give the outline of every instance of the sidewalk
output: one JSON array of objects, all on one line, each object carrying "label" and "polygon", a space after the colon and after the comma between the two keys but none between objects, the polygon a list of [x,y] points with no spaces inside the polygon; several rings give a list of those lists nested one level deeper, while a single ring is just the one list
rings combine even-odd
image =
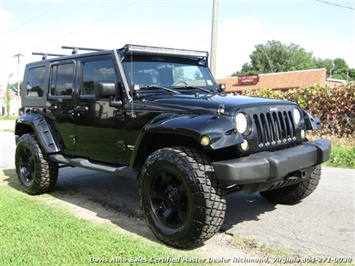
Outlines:
[{"label": "sidewalk", "polygon": [[14,168],[14,163],[15,143],[14,131],[15,127],[15,120],[0,120],[0,168]]}]

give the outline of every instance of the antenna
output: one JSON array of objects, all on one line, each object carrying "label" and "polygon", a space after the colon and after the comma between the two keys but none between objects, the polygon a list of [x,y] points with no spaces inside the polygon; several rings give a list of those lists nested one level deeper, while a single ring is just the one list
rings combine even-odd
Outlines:
[{"label": "antenna", "polygon": [[96,52],[100,51],[104,51],[105,49],[89,48],[80,47],[66,46],[62,46],[62,49],[72,49],[72,54],[77,54],[79,50],[92,51],[96,51]]}]

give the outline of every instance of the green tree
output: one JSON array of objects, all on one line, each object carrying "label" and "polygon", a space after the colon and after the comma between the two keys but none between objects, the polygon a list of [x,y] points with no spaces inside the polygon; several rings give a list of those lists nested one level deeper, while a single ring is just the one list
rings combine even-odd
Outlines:
[{"label": "green tree", "polygon": [[329,76],[332,70],[333,71],[334,69],[334,63],[332,59],[327,58],[327,59],[316,58],[314,59],[317,68],[325,68],[327,71],[327,76]]},{"label": "green tree", "polygon": [[334,58],[334,69],[332,77],[339,79],[347,80],[347,75],[349,71],[349,68],[347,64],[344,59],[340,58],[336,58],[335,60]]},{"label": "green tree", "polygon": [[[17,83],[9,84],[8,85],[8,89],[12,92],[14,93],[12,94],[18,95],[18,83],[16,82]],[[20,82],[20,96],[21,94],[21,83],[23,82]]]},{"label": "green tree", "polygon": [[278,41],[272,40],[268,41],[266,45],[260,44],[256,45],[254,50],[250,56],[251,62],[243,65],[241,70],[232,75],[234,76],[242,74],[261,73],[269,73],[298,70],[314,68],[316,67],[316,63],[313,59],[313,54],[305,51],[305,49],[295,44],[286,45]]},{"label": "green tree", "polygon": [[10,114],[10,107],[11,99],[10,86],[11,86],[8,82],[5,96],[5,99],[6,113],[8,117]]},{"label": "green tree", "polygon": [[280,72],[285,70],[286,66],[291,59],[291,55],[287,51],[287,47],[279,41],[270,41],[265,45],[259,44],[255,46],[256,50],[252,52],[250,56],[251,60],[251,68],[258,73]]},{"label": "green tree", "polygon": [[351,68],[353,69],[349,69],[348,77],[349,79],[350,80],[354,81],[355,79],[355,68]]},{"label": "green tree", "polygon": [[307,69],[311,69],[316,68],[316,63],[313,58],[313,53],[311,52],[306,52],[305,49],[295,44],[290,44],[287,48],[287,49],[291,56],[291,60],[289,61],[289,65],[287,66],[286,71],[291,71]]},{"label": "green tree", "polygon": [[317,58],[315,61],[318,68],[326,68],[327,70],[327,77],[330,77],[350,81],[355,80],[355,70],[354,68],[350,69],[347,64],[345,60],[341,58],[337,58],[333,60],[331,59],[324,59]]}]

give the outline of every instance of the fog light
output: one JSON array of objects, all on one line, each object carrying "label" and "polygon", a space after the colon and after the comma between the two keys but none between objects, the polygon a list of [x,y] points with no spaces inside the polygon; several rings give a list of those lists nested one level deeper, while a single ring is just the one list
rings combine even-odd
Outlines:
[{"label": "fog light", "polygon": [[305,138],[305,132],[302,128],[301,133],[301,138]]},{"label": "fog light", "polygon": [[201,139],[201,145],[206,146],[210,144],[210,138],[207,136],[203,136]]},{"label": "fog light", "polygon": [[249,147],[248,143],[245,139],[243,142],[243,143],[240,144],[241,149],[244,151],[246,151]]}]

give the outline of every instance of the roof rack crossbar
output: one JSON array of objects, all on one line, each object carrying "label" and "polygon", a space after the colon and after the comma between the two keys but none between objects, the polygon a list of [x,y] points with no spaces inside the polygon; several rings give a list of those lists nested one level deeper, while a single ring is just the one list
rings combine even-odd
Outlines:
[{"label": "roof rack crossbar", "polygon": [[79,50],[92,51],[104,51],[104,49],[91,48],[79,47],[66,46],[62,46],[62,49],[72,49],[72,54],[77,54]]},{"label": "roof rack crossbar", "polygon": [[59,54],[48,53],[36,52],[32,52],[32,55],[42,55],[42,60],[44,60],[48,58],[48,56],[66,56],[62,54]]}]

